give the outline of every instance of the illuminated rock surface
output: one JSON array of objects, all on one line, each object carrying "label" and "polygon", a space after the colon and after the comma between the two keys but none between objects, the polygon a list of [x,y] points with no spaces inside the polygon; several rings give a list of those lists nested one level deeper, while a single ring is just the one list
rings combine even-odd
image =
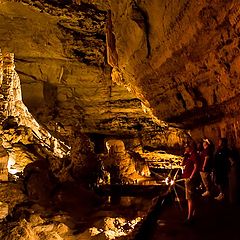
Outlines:
[{"label": "illuminated rock surface", "polygon": [[108,154],[102,159],[104,168],[109,172],[111,177],[110,181],[112,184],[131,183],[135,183],[140,181],[147,180],[151,174],[149,169],[145,161],[140,155],[132,153],[132,154],[126,151],[123,141],[119,140],[107,140],[106,145],[108,150]]},{"label": "illuminated rock surface", "polygon": [[[135,201],[134,199],[121,197],[118,204],[109,202],[109,198],[97,196],[92,190],[87,189],[87,185],[96,183],[98,169],[97,158],[93,144],[88,136],[81,132],[81,126],[77,127],[68,140],[71,149],[64,142],[50,134],[48,130],[37,122],[33,116],[29,113],[21,98],[21,91],[19,78],[14,69],[13,55],[6,53],[3,57],[1,72],[1,91],[3,98],[1,116],[2,127],[0,132],[4,147],[9,154],[8,169],[10,182],[0,183],[0,196],[3,201],[0,205],[0,219],[4,221],[0,225],[0,238],[5,239],[71,239],[114,239],[118,237],[133,234],[135,226],[147,215],[152,205],[151,198],[145,200],[142,196]],[[120,165],[120,172],[126,182],[134,182],[150,175],[149,169],[141,158],[135,159],[126,152],[123,140],[109,140],[111,151],[118,157],[113,159],[112,164]],[[177,139],[183,140],[181,134],[174,137],[177,144],[183,144]],[[7,171],[7,161],[3,162]],[[119,205],[123,205],[120,211],[118,209]],[[138,142],[136,148],[141,147]],[[128,208],[134,206],[133,211]],[[58,214],[63,214],[59,219]]]},{"label": "illuminated rock surface", "polygon": [[[123,133],[132,132],[140,126],[151,130],[156,128],[150,116],[188,128],[194,129],[194,136],[207,135],[216,139],[218,135],[228,135],[238,146],[238,86],[238,29],[238,2],[234,1],[227,2],[220,0],[211,3],[190,1],[180,1],[169,4],[168,1],[157,2],[135,1],[73,1],[33,1],[24,0],[20,1],[1,1],[1,47],[15,53],[17,69],[22,80],[23,98],[30,110],[39,120],[53,129],[57,121],[67,128],[80,120],[86,132],[115,133],[121,129]],[[139,99],[141,99],[149,115],[143,114]],[[111,20],[107,19],[107,12],[111,8]],[[108,41],[108,47],[106,50],[106,32]],[[112,70],[107,65],[107,60],[113,68]],[[36,90],[34,96],[29,92]],[[120,86],[116,86],[113,82],[117,82]],[[124,87],[133,92],[125,91]],[[112,81],[109,75],[112,71]],[[107,59],[106,51],[110,54]]]},{"label": "illuminated rock surface", "polygon": [[[21,86],[19,77],[15,70],[14,59],[14,55],[11,53],[0,54],[0,64],[1,94],[2,98],[1,105],[1,111],[0,113],[1,123],[5,129],[12,127],[11,125],[15,124],[15,126],[22,125],[30,129],[33,133],[35,141],[39,141],[39,143],[47,148],[50,148],[54,155],[58,157],[62,157],[67,155],[69,151],[70,147],[68,146],[58,139],[50,134],[50,133],[47,129],[40,125],[28,110],[22,100]],[[21,137],[16,140],[19,141]],[[13,132],[10,133],[13,134]]]},{"label": "illuminated rock surface", "polygon": [[194,131],[195,138],[205,135],[216,140],[220,135],[229,137],[232,143],[240,147],[238,126],[239,116],[238,103],[239,95],[239,20],[239,2],[218,0],[209,2],[205,1],[147,1],[111,0],[110,4],[112,12],[112,31],[115,41],[112,46],[111,52],[115,60],[113,73],[117,81],[127,86],[150,107],[155,116],[162,120],[193,129],[199,129]]},{"label": "illuminated rock surface", "polygon": [[[113,132],[122,127],[124,131],[129,131],[140,122],[144,125],[154,125],[149,117],[146,117],[142,110],[140,101],[122,87],[114,86],[110,77],[110,68],[106,66],[105,53],[105,26],[106,12],[95,9],[94,5],[76,5],[69,10],[66,6],[58,7],[59,4],[30,1],[35,7],[31,7],[18,2],[7,2],[1,2],[1,26],[8,25],[11,29],[11,33],[5,32],[2,41],[2,48],[15,53],[16,57],[16,69],[20,76],[22,82],[23,98],[32,113],[45,124],[49,124],[59,122],[64,126],[73,125],[81,121],[85,131]],[[15,38],[4,43],[13,34]]]},{"label": "illuminated rock surface", "polygon": [[[3,51],[15,52],[16,70],[20,76],[24,102],[32,114],[42,123],[46,125],[53,131],[59,130],[61,134],[68,135],[71,127],[79,123],[85,132],[105,134],[136,134],[140,131],[155,131],[168,130],[166,124],[158,120],[152,120],[152,114],[143,112],[141,102],[134,94],[130,93],[122,86],[116,85],[111,79],[111,69],[107,63],[106,48],[106,22],[108,5],[107,1],[80,1],[75,5],[69,1],[65,2],[47,1],[2,1],[0,12],[0,43]],[[59,122],[61,126],[56,125]]]},{"label": "illuminated rock surface", "polygon": [[[62,240],[96,239],[102,239],[107,240],[116,239],[119,237],[125,237],[128,235],[133,233],[135,227],[146,215],[137,213],[138,217],[134,216],[137,212],[129,208],[133,205],[140,207],[140,203],[138,199],[132,197],[131,202],[128,206],[123,206],[120,202],[121,210],[107,210],[101,209],[95,214],[77,221],[65,212],[55,215],[50,211],[35,205],[28,209],[20,208],[19,209],[17,214],[21,216],[21,220],[17,222],[12,222],[7,225],[4,223],[0,225],[0,237],[3,239],[13,239],[30,240],[45,239],[49,240],[56,239]],[[141,206],[143,212],[147,210],[150,206],[150,201],[147,199],[141,203],[146,207]],[[131,212],[132,217],[127,216]],[[122,217],[117,217],[120,213]],[[44,214],[40,212],[44,210]],[[90,221],[90,224],[85,221]]]},{"label": "illuminated rock surface", "polygon": [[[185,130],[191,130],[191,135],[196,139],[205,136],[214,141],[220,136],[227,136],[232,146],[240,146],[239,112],[238,108],[239,52],[239,1],[174,1],[88,0],[32,0],[19,0],[13,1],[1,0],[0,5],[0,46],[4,56],[0,66],[1,100],[0,118],[1,124],[0,135],[9,154],[9,178],[11,182],[0,185],[1,193],[7,208],[2,207],[2,217],[9,211],[12,223],[8,222],[1,226],[1,239],[79,239],[83,238],[102,239],[112,239],[128,232],[133,221],[142,217],[149,211],[145,207],[150,201],[140,203],[130,199],[120,201],[125,207],[136,206],[143,209],[143,214],[134,213],[131,217],[118,212],[119,204],[109,212],[105,211],[98,222],[96,210],[110,199],[96,196],[88,187],[94,185],[99,177],[99,158],[107,152],[105,142],[112,141],[113,150],[109,165],[116,165],[126,184],[149,176],[149,166],[166,169],[178,168],[182,158],[168,153],[180,154],[184,144],[190,139]],[[61,221],[48,222],[53,216],[64,211]],[[15,53],[15,65],[12,55],[5,52]],[[70,216],[79,218],[63,221]],[[42,217],[41,212],[50,213]],[[83,222],[92,224],[84,226]],[[11,194],[5,197],[7,191]]]}]

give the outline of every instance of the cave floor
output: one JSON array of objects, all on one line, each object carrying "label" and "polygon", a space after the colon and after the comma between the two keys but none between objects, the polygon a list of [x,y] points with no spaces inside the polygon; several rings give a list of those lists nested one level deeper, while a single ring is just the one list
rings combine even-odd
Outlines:
[{"label": "cave floor", "polygon": [[184,206],[182,211],[177,203],[165,205],[159,215],[156,221],[152,227],[152,231],[148,238],[150,240],[196,240],[201,239],[208,240],[220,240],[224,239],[239,240],[240,238],[240,229],[239,225],[240,211],[240,206],[233,206],[228,204],[224,202],[218,202],[213,199],[201,199],[197,204],[197,208],[195,220],[192,224],[188,225],[184,224],[187,212],[187,206]]}]

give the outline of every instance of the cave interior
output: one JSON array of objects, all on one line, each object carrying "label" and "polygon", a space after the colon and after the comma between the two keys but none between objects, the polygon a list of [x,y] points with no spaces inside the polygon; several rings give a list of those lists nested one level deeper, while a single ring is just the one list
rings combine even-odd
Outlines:
[{"label": "cave interior", "polygon": [[0,142],[0,239],[45,240],[62,239],[133,239],[154,208],[165,195],[177,190],[179,203],[184,201],[183,185],[175,189],[175,181],[181,180],[183,152],[186,145],[208,139],[217,149],[218,139],[227,138],[229,147],[237,156],[240,149],[240,114],[239,110],[240,50],[240,2],[223,0],[207,1],[181,0],[177,1],[158,0],[0,0]]}]

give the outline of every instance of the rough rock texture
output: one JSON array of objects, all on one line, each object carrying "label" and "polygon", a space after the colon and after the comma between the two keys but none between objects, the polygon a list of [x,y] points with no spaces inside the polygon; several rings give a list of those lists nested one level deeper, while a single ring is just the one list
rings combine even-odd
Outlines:
[{"label": "rough rock texture", "polygon": [[53,132],[58,133],[59,138],[63,135],[67,141],[74,133],[76,126],[81,126],[83,132],[92,133],[118,135],[131,135],[137,139],[144,134],[160,132],[160,136],[165,131],[176,133],[181,139],[183,135],[180,130],[170,128],[152,114],[151,109],[147,108],[134,94],[129,92],[125,87],[116,85],[111,79],[109,66],[107,62],[106,33],[107,11],[110,7],[107,1],[84,0],[80,1],[38,1],[34,0],[10,1],[5,0],[0,2],[0,47],[5,51],[15,52],[16,70],[20,77],[24,103],[39,122],[44,125]]},{"label": "rough rock texture", "polygon": [[8,163],[9,157],[8,153],[4,147],[2,145],[2,141],[0,141],[1,145],[0,146],[0,181],[8,181]]},{"label": "rough rock texture", "polygon": [[43,239],[50,240],[101,240],[124,239],[133,239],[143,219],[146,218],[147,214],[151,209],[154,204],[151,200],[152,199],[131,197],[121,197],[117,205],[115,204],[108,205],[107,209],[104,205],[100,208],[96,209],[94,213],[83,218],[77,222],[73,217],[66,212],[53,213],[50,209],[43,208],[36,204],[31,206],[26,205],[21,206],[14,212],[10,222],[5,222],[0,225],[0,238],[7,240],[39,240]]},{"label": "rough rock texture", "polygon": [[[239,138],[239,134],[234,127],[238,115],[239,81],[239,1],[227,1],[223,0],[209,1],[194,1],[190,0],[178,1],[160,1],[156,0],[150,1],[110,0],[111,11],[112,31],[115,41],[110,47],[115,46],[111,51],[116,59],[113,72],[113,79],[127,86],[147,105],[158,118],[189,128],[194,128],[217,122],[225,122],[219,125],[227,125],[232,129],[227,129],[235,139]],[[224,127],[220,127],[220,135],[224,135]],[[231,120],[233,124],[228,124],[230,118]]]},{"label": "rough rock texture", "polygon": [[[21,75],[24,101],[37,118],[53,130],[60,128],[61,133],[67,134],[72,125],[80,122],[86,132],[117,133],[121,128],[122,133],[136,132],[139,127],[153,130],[158,127],[152,120],[153,116],[186,128],[197,129],[193,134],[199,136],[211,132],[212,124],[218,122],[217,137],[226,135],[234,138],[231,142],[236,142],[239,134],[236,128],[238,112],[238,105],[239,25],[238,1],[226,1],[222,0],[197,2],[189,0],[171,2],[165,1],[124,0],[100,1],[89,0],[63,1],[27,1],[1,1],[0,19],[1,47],[16,53],[17,63],[17,71]],[[113,67],[111,81],[110,70],[106,61]],[[234,124],[230,124],[225,132],[224,127],[229,121]],[[112,80],[121,86],[116,86]],[[126,88],[133,93],[126,92]]]},{"label": "rough rock texture", "polygon": [[121,183],[135,183],[142,180],[146,180],[146,177],[150,177],[150,171],[148,167],[145,163],[141,156],[136,154],[132,154],[126,151],[125,148],[124,142],[120,140],[113,139],[106,142],[106,146],[108,150],[108,154],[102,159],[104,167],[110,174],[111,182],[112,184]]},{"label": "rough rock texture", "polygon": [[21,86],[19,77],[15,70],[14,57],[13,53],[6,53],[2,54],[0,51],[0,84],[1,88],[0,93],[1,99],[0,122],[5,130],[12,127],[16,127],[20,125],[26,126],[32,130],[35,140],[41,142],[39,143],[47,148],[50,148],[53,154],[59,157],[62,157],[67,155],[69,151],[69,147],[60,140],[50,134],[50,133],[47,129],[40,125],[28,110],[28,109],[22,100]]},{"label": "rough rock texture", "polygon": [[97,156],[94,151],[94,146],[93,144],[87,135],[81,132],[76,130],[73,135],[71,135],[69,140],[71,148],[70,156],[66,158],[49,158],[51,170],[56,178],[61,182],[72,181],[79,181],[83,184],[84,183],[88,185],[91,184],[96,183],[96,181],[99,169],[97,160]]},{"label": "rough rock texture", "polygon": [[[217,145],[219,137],[225,137],[227,138],[229,143],[229,147],[231,147],[234,152],[238,149],[239,151],[240,145],[240,128],[239,124],[240,118],[237,114],[233,117],[229,116],[216,123],[208,124],[205,125],[197,128],[192,131],[191,132],[192,137],[197,140],[199,140],[203,136],[210,139]],[[238,154],[236,157],[237,157],[238,160]],[[238,107],[235,108],[238,109]]]},{"label": "rough rock texture", "polygon": [[140,101],[122,87],[114,86],[110,77],[110,70],[106,63],[105,27],[106,11],[99,10],[94,5],[81,3],[80,5],[72,5],[71,1],[59,3],[55,1],[22,1],[25,3],[2,0],[0,14],[1,35],[0,39],[2,48],[16,54],[16,69],[20,76],[22,82],[23,100],[34,115],[46,125],[50,125],[60,121],[63,126],[74,125],[80,121],[84,127],[85,131],[113,131],[120,126],[127,130],[137,124],[138,119],[147,125],[149,120],[151,126],[151,118],[143,113]]},{"label": "rough rock texture", "polygon": [[8,205],[8,212],[11,213],[14,207],[18,204],[23,202],[27,200],[27,196],[25,195],[23,185],[21,181],[20,181],[17,183],[12,182],[1,184],[0,187],[0,191],[1,201]]}]

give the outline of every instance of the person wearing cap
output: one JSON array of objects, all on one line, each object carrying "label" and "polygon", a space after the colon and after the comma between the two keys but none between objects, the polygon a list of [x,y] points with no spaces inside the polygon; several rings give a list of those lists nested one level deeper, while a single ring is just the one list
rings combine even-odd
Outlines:
[{"label": "person wearing cap", "polygon": [[212,169],[212,153],[210,147],[210,141],[207,139],[203,139],[203,149],[200,153],[199,155],[200,157],[200,174],[203,184],[205,188],[205,192],[202,195],[203,197],[207,197],[211,195],[211,177],[210,177]]},{"label": "person wearing cap", "polygon": [[190,222],[192,219],[194,215],[195,209],[195,200],[194,202],[195,193],[197,178],[198,163],[197,158],[197,154],[193,146],[186,145],[185,149],[184,156],[182,164],[183,168],[183,174],[182,176],[185,180],[185,191],[186,199],[188,203],[188,216],[186,222]]}]

